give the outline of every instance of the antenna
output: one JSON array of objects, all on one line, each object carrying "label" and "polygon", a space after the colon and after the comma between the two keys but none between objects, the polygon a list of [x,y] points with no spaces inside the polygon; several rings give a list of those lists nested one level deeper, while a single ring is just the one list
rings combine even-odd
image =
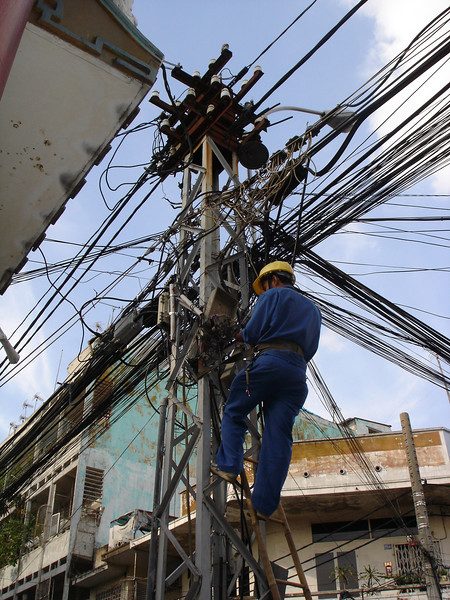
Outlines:
[{"label": "antenna", "polygon": [[33,405],[26,401],[24,401],[23,406],[23,413],[20,418],[22,419],[22,416],[23,416],[23,420],[26,420],[27,416],[26,413],[26,409],[29,408],[33,408]]},{"label": "antenna", "polygon": [[37,393],[35,393],[33,397],[34,402],[35,402],[34,406],[34,410],[36,410],[37,405],[38,401],[40,402],[44,402],[44,401],[41,396]]}]

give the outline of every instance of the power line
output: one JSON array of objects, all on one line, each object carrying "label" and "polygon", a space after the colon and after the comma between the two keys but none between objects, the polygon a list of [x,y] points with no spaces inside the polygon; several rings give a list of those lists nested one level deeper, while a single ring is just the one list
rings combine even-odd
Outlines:
[{"label": "power line", "polygon": [[259,53],[257,57],[248,65],[241,70],[238,75],[233,78],[231,85],[232,86],[244,76],[249,70],[252,66],[256,64],[259,59],[273,47],[275,43],[279,41],[287,32],[294,25],[309,11],[318,0],[313,0],[304,10],[300,12],[298,16],[263,50]]},{"label": "power line", "polygon": [[287,72],[278,81],[278,82],[255,103],[253,109],[255,111],[284,83],[323,46],[368,0],[361,0],[323,37],[302,59],[301,59]]}]

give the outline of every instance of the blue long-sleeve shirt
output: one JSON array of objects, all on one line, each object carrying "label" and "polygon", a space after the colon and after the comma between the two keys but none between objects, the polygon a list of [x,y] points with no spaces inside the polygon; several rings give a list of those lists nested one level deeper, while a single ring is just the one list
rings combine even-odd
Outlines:
[{"label": "blue long-sleeve shirt", "polygon": [[288,340],[297,344],[302,348],[306,363],[313,357],[317,349],[319,341],[321,321],[320,311],[312,301],[305,297],[291,286],[284,286],[279,288],[272,288],[264,292],[258,299],[250,319],[246,326],[241,333],[245,342],[254,345],[276,339]]}]

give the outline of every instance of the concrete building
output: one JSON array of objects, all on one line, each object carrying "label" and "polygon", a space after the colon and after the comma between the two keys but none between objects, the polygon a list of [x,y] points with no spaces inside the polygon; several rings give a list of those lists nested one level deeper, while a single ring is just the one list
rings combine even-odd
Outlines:
[{"label": "concrete building", "polygon": [[[352,419],[355,427],[369,427],[379,433],[357,435],[350,440],[323,434],[314,439],[295,441],[290,473],[283,490],[283,503],[313,597],[324,598],[337,598],[344,588],[354,596],[369,592],[372,586],[377,588],[376,595],[385,598],[425,598],[424,587],[420,585],[423,559],[415,542],[417,531],[402,433],[388,431],[388,426],[360,419]],[[446,581],[450,556],[448,501],[448,487],[450,483],[450,431],[441,428],[414,431],[415,443],[419,461],[444,597],[450,596]],[[90,591],[90,600],[143,597],[145,593],[149,533],[130,539],[125,536],[118,545],[116,532],[107,546],[97,551],[93,570],[75,576],[73,583]],[[288,571],[287,578],[298,581],[281,527],[278,523],[268,522],[266,526],[267,545],[271,559]],[[181,516],[171,522],[171,531],[187,553],[191,551],[195,534],[195,502],[187,503],[185,494]],[[188,588],[181,559],[173,547],[169,550],[168,566],[172,570],[179,564],[179,576],[173,580],[171,593],[166,598],[182,598]],[[241,526],[241,507],[230,488],[227,509],[227,520],[238,530]],[[298,422],[298,429],[311,428],[311,413]],[[297,587],[288,586],[284,592],[290,597],[301,596]],[[321,429],[327,422],[319,418]],[[239,556],[229,556],[231,562]],[[330,430],[337,426],[328,423]],[[249,480],[253,476],[249,467]]]},{"label": "concrete building", "polygon": [[[127,410],[119,403],[57,453],[53,460],[30,481],[23,490],[28,514],[33,517],[34,533],[17,563],[0,570],[1,598],[23,600],[43,598],[88,600],[126,600],[144,597],[146,585],[158,421],[157,406],[166,392],[161,381],[152,390],[150,399],[138,390],[128,390]],[[343,427],[303,410],[296,423],[293,456],[289,475],[283,490],[283,503],[313,595],[322,598],[335,598],[345,587],[357,593],[369,583],[371,573],[390,588],[381,595],[411,597],[398,584],[400,575],[411,590],[411,571],[420,576],[422,558],[413,542],[417,535],[403,436],[386,425],[355,418],[347,421],[347,436],[343,437]],[[438,559],[443,576],[450,557],[448,502],[450,431],[441,428],[415,431],[415,441]],[[107,369],[78,405],[76,398],[59,417],[56,433],[41,441],[34,450],[34,461],[69,428],[75,428],[79,419],[113,392],[115,378],[120,378],[120,372]],[[188,554],[192,551],[195,535],[195,502],[180,488],[179,500],[171,508],[171,531]],[[271,559],[296,579],[280,524],[270,522],[266,524],[267,545]],[[173,547],[169,549],[168,569],[181,568],[172,584],[173,592],[166,597],[181,598],[187,587],[182,560]],[[227,519],[237,530],[242,526],[241,504],[229,488]],[[65,385],[83,374],[85,355],[76,359]],[[298,595],[298,588],[288,587],[285,593]],[[13,436],[19,443],[23,424]],[[332,577],[346,572],[346,580]],[[249,462],[248,475],[251,483],[253,475]],[[238,559],[230,555],[230,563]]]},{"label": "concrete building", "polygon": [[26,262],[28,253],[40,245],[49,226],[55,223],[64,210],[66,203],[77,194],[83,185],[87,174],[107,153],[117,132],[128,125],[137,114],[139,105],[154,83],[163,55],[136,27],[131,11],[133,0],[58,0],[52,3],[41,0],[4,0],[0,7],[0,94],[2,105],[0,116],[0,260],[0,295],[5,292],[14,273],[18,273]]},{"label": "concrete building", "polygon": [[[88,429],[82,432],[30,481],[23,492],[34,529],[33,538],[26,547],[17,565],[3,568],[0,572],[0,589],[2,598],[17,598],[22,600],[36,598],[88,598],[88,593],[71,590],[71,579],[75,573],[90,571],[98,549],[115,543],[111,521],[137,509],[152,507],[155,474],[155,454],[158,429],[158,415],[145,396],[140,395],[134,403],[131,392],[130,402],[115,407]],[[33,459],[37,461],[47,446],[58,442],[58,438],[69,428],[75,428],[83,413],[112,392],[114,380],[106,373],[79,404],[74,398],[75,410],[66,409],[60,416],[55,435],[49,436],[35,448]],[[133,536],[148,523],[149,514],[141,510],[139,525],[135,523]],[[152,388],[151,396],[154,406],[165,392],[159,384]],[[19,442],[21,434],[20,427],[13,436]],[[127,535],[119,524],[120,540]],[[66,381],[66,385],[78,374],[76,370]],[[179,507],[173,505],[173,512],[179,511]]]}]

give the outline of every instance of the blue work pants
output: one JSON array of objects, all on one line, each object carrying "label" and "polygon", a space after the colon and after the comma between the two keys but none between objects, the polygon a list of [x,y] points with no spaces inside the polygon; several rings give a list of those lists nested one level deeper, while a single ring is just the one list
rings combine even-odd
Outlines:
[{"label": "blue work pants", "polygon": [[307,388],[305,378],[306,365],[302,356],[289,351],[269,350],[259,355],[248,370],[248,394],[245,369],[238,373],[232,383],[222,419],[222,439],[216,459],[218,467],[223,471],[238,474],[243,470],[243,448],[247,426],[244,419],[258,404],[262,404],[265,423],[255,482],[252,494],[252,503],[256,511],[270,516],[277,508],[280,500],[281,490],[288,473],[292,452],[292,431],[295,419],[303,405],[307,395]]}]

